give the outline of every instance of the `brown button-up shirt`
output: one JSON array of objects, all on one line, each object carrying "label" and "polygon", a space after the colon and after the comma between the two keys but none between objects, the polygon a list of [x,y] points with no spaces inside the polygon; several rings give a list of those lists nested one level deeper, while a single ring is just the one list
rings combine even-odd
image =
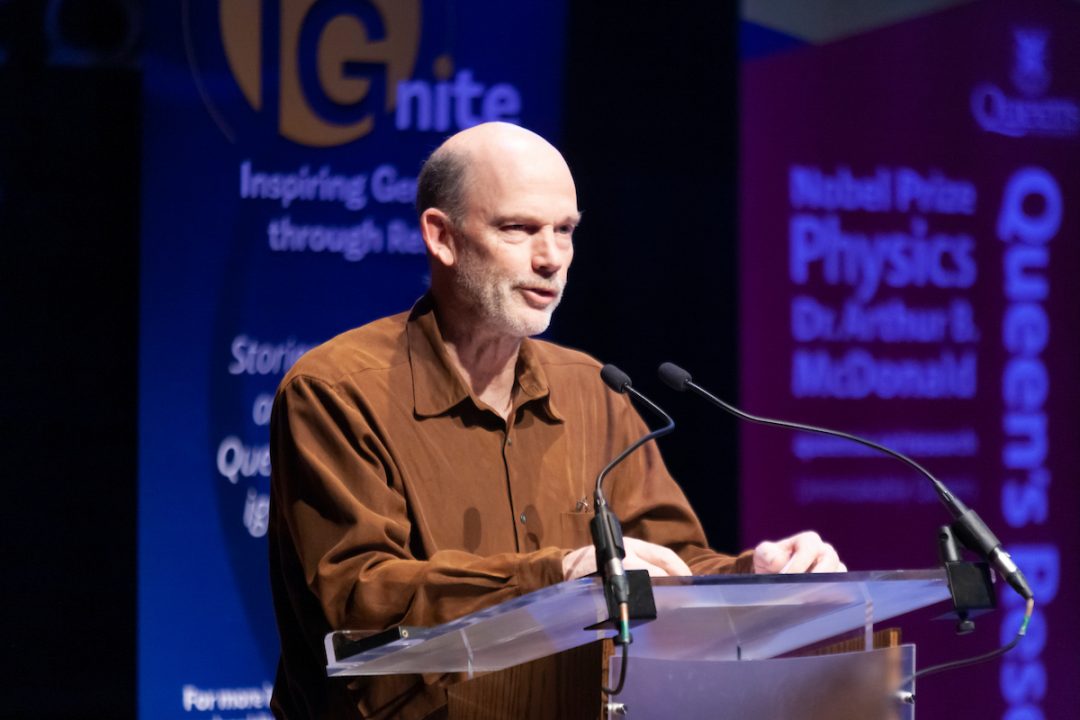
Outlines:
[{"label": "brown button-up shirt", "polygon": [[[587,355],[542,341],[525,340],[521,346],[511,412],[505,420],[470,391],[449,360],[429,298],[422,299],[412,310],[350,331],[305,354],[284,379],[277,394],[272,423],[271,577],[282,650],[274,698],[275,713],[284,717],[422,717],[446,703],[441,679],[412,677],[330,680],[326,679],[323,635],[339,628],[380,630],[400,624],[435,625],[562,580],[562,558],[569,550],[589,544],[593,485],[600,468],[647,429],[626,398],[609,391],[598,377],[599,364]],[[630,457],[604,481],[608,498],[627,535],[670,547],[698,574],[750,570],[751,556],[729,557],[710,550],[698,521],[652,442]]]}]

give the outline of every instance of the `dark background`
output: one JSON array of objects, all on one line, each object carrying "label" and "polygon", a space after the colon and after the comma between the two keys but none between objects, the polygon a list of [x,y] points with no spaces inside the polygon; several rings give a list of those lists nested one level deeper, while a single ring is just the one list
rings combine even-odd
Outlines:
[{"label": "dark background", "polygon": [[[0,428],[4,442],[6,501],[2,506],[4,589],[2,717],[125,718],[135,715],[137,412],[137,334],[139,306],[140,27],[142,4],[133,0],[0,0],[0,286],[5,323]],[[735,399],[737,386],[736,341],[737,3],[624,1],[569,3],[563,148],[574,172],[586,217],[577,237],[571,287],[553,325],[552,337],[621,367],[676,417],[680,430],[663,442],[666,460],[698,509],[714,547],[737,550],[736,437],[734,425],[696,402],[661,389],[654,368],[664,359],[684,364],[712,390]]]}]

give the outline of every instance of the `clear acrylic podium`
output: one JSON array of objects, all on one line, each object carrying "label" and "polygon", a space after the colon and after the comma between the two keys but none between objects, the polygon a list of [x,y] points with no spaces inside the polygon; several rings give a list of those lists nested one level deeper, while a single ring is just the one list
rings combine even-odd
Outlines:
[{"label": "clear acrylic podium", "polygon": [[[655,717],[780,718],[912,718],[914,708],[901,700],[913,691],[914,647],[906,646],[873,650],[874,625],[951,597],[943,569],[808,575],[728,575],[653,579],[657,618],[634,627],[625,691],[614,700],[627,706],[635,719]],[[464,699],[457,704],[474,705],[463,717],[604,717],[599,688],[601,680],[614,684],[621,657],[585,648],[612,635],[611,629],[587,629],[608,617],[600,579],[585,578],[555,585],[436,627],[401,627],[378,634],[339,630],[325,637],[329,676],[435,673],[493,674],[470,682],[495,686],[499,670],[512,673],[515,692],[531,694],[528,706],[501,711],[490,707],[492,699],[507,695],[508,690],[490,690],[483,701]],[[864,651],[805,657],[778,657],[854,630],[865,637]],[[541,680],[529,680],[522,674],[529,663],[543,670]],[[551,668],[562,656],[570,674],[562,679]],[[557,707],[537,693],[558,694]],[[569,691],[559,684],[568,682],[576,687]]]}]

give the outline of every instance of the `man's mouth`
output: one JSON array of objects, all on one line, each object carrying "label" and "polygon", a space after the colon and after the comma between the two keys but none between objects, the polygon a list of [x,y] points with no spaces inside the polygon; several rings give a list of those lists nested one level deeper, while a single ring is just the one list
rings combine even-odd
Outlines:
[{"label": "man's mouth", "polygon": [[545,308],[553,302],[559,297],[559,291],[551,288],[534,286],[519,286],[519,290],[530,305],[539,308]]}]

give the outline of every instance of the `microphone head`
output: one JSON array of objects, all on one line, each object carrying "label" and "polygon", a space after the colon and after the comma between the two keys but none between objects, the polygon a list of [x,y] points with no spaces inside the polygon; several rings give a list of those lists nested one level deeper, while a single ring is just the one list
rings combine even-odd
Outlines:
[{"label": "microphone head", "polygon": [[627,388],[631,386],[631,380],[627,374],[612,364],[605,364],[601,370],[600,373],[602,379],[608,387],[618,393],[625,393]]},{"label": "microphone head", "polygon": [[665,362],[659,366],[658,371],[659,379],[673,389],[681,392],[686,390],[688,385],[692,380],[691,376],[687,371],[676,365],[669,362]]}]

